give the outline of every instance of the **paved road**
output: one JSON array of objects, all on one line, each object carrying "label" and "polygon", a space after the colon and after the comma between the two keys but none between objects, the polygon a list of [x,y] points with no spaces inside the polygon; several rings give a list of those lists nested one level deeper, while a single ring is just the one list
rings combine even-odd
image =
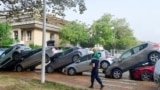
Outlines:
[{"label": "paved road", "polygon": [[[105,86],[103,89],[104,90],[157,90],[157,86],[156,85],[154,82],[140,81],[129,80],[127,74],[127,72],[123,77],[122,79],[116,79],[104,78],[104,75],[102,74],[100,74],[100,76]],[[74,86],[90,89],[88,87],[90,84],[90,73],[86,72],[84,73],[82,74],[84,75],[68,76],[61,73],[49,73],[51,74],[46,73],[46,80],[51,81],[58,82],[69,85]],[[30,72],[31,71],[28,71],[24,72],[0,72],[1,75],[8,75],[21,77],[26,78],[30,78],[39,79],[41,78],[40,71]],[[97,82],[96,82],[93,90],[99,90],[99,86]]]}]

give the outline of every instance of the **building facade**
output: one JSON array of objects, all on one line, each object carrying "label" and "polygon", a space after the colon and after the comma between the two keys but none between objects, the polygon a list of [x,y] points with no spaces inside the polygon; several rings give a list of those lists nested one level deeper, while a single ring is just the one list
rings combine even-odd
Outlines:
[{"label": "building facade", "polygon": [[[12,34],[13,38],[20,41],[21,42],[22,42],[26,45],[32,44],[31,43],[35,45],[39,45],[42,46],[42,42],[43,30],[43,21],[42,23],[43,19],[42,18],[38,20],[36,19],[37,20],[30,18],[22,16],[24,17],[16,19],[10,23],[12,23]],[[60,27],[64,25],[65,22],[66,24],[66,21],[62,19],[58,18],[54,17],[56,16],[51,16],[47,15],[46,26],[46,41],[51,40],[55,40],[55,46],[59,46],[60,41],[59,38]]]},{"label": "building facade", "polygon": [[[42,45],[42,41],[43,29],[43,22],[35,20],[30,20],[32,21],[18,22],[12,23],[12,32],[13,32],[12,34],[14,39],[18,39],[19,41],[24,42],[25,45],[28,45],[32,43],[36,45]],[[50,24],[46,24],[46,41],[51,40],[55,40],[55,45],[57,45],[58,47],[59,43],[59,31],[60,27],[58,26],[57,26]]]}]

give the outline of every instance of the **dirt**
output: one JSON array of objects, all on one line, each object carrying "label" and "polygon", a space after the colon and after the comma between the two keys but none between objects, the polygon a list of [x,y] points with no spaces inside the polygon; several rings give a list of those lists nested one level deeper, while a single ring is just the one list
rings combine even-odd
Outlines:
[{"label": "dirt", "polygon": [[[101,77],[103,82],[105,86],[103,89],[104,90],[157,90],[157,87],[155,83],[151,81],[139,81],[123,79],[116,79],[104,78],[103,75]],[[89,73],[81,75],[69,76],[62,73],[58,73],[54,72],[56,73],[46,73],[45,76],[45,80],[50,81],[62,83],[68,85],[84,88],[89,89],[88,87],[90,84],[90,75]],[[1,75],[8,75],[21,77],[26,78],[41,79],[41,72],[39,71],[32,71],[34,72],[28,71],[24,71],[26,72],[0,72]],[[100,86],[99,85],[95,80],[94,89],[91,90],[100,90]]]}]

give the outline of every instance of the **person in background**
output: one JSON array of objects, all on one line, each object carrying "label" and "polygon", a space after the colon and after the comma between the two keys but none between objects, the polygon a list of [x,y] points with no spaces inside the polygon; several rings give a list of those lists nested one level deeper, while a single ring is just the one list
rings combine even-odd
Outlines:
[{"label": "person in background", "polygon": [[94,84],[94,80],[96,79],[99,84],[100,84],[100,86],[101,90],[104,86],[102,83],[101,79],[99,77],[99,73],[98,75],[99,71],[98,72],[99,64],[99,59],[100,55],[94,48],[93,52],[94,50],[92,61],[91,59],[90,66],[92,67],[91,76],[91,86],[90,84],[89,88],[93,88]]}]

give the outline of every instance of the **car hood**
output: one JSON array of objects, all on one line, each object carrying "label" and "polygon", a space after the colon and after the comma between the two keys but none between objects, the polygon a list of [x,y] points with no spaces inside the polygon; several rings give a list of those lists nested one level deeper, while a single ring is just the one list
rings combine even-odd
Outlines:
[{"label": "car hood", "polygon": [[134,69],[137,70],[145,70],[143,69],[150,70],[154,70],[154,66],[144,66],[142,67],[138,67]]}]

